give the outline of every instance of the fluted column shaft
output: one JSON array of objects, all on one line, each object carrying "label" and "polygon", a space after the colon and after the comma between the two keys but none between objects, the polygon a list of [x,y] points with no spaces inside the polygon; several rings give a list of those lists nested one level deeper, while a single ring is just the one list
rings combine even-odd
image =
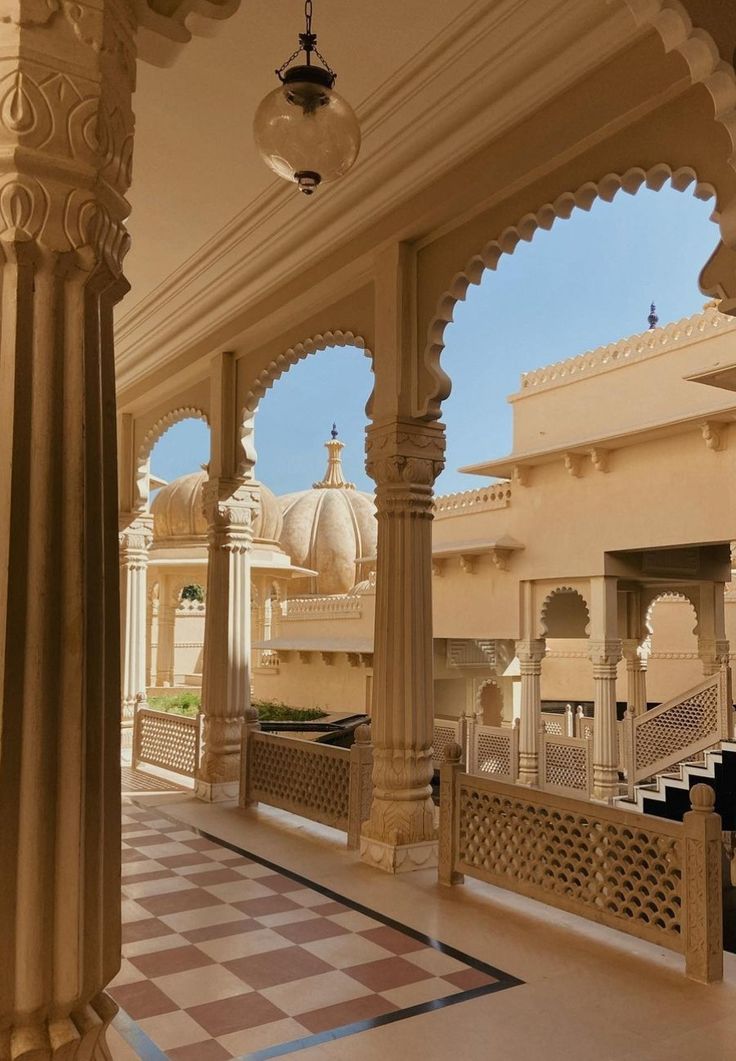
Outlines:
[{"label": "fluted column shaft", "polygon": [[593,783],[593,796],[597,799],[608,801],[619,792],[618,768],[619,763],[617,727],[617,668],[621,655],[621,643],[618,639],[602,642],[592,642],[590,646],[590,656],[593,666],[594,688]]},{"label": "fluted column shaft", "polygon": [[120,618],[113,308],[126,289],[121,263],[129,241],[124,225],[133,131],[131,96],[135,62],[132,8],[111,0],[95,5],[38,4],[35,0],[7,0],[0,29],[0,576],[0,1058],[105,1058],[104,1029],[115,1007],[102,992],[120,963]]},{"label": "fluted column shaft", "polygon": [[238,794],[241,729],[246,710],[250,705],[251,595],[251,566],[252,524],[258,505],[258,484],[236,480],[214,479],[205,484],[204,505],[209,525],[208,567],[202,690],[202,752],[196,787],[198,798],[210,801],[236,798]]},{"label": "fluted column shaft", "polygon": [[433,511],[433,484],[443,465],[444,426],[406,418],[375,423],[367,432],[367,472],[375,480],[378,527],[372,726],[374,753],[374,796],[371,814],[363,829],[360,848],[362,860],[393,873],[436,864],[437,849],[431,793],[433,722],[433,676],[431,530]]},{"label": "fluted column shaft", "polygon": [[519,784],[537,785],[539,778],[539,732],[541,724],[541,669],[547,643],[542,639],[517,641],[516,652],[520,665],[521,705],[519,739]]},{"label": "fluted column shaft", "polygon": [[121,635],[122,719],[124,723],[132,720],[137,699],[146,695],[146,666],[148,605],[147,578],[149,549],[153,539],[152,520],[150,516],[138,515],[131,520],[123,517],[120,538]]}]

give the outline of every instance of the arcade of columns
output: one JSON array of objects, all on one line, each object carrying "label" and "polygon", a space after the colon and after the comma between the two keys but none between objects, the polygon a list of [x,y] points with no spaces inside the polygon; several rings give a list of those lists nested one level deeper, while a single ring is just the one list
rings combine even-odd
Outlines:
[{"label": "arcade of columns", "polygon": [[[103,1034],[115,1008],[104,993],[120,961],[120,687],[119,564],[123,565],[126,623],[139,630],[145,599],[140,592],[151,525],[128,479],[118,500],[112,310],[126,289],[122,271],[133,134],[131,102],[136,60],[136,21],[150,13],[147,5],[105,0],[97,5],[8,0],[0,24],[3,69],[0,108],[0,236],[3,282],[0,327],[0,459],[7,472],[0,483],[0,807],[0,1058],[21,1061],[108,1056]],[[443,260],[430,276],[419,313],[408,312],[417,291],[417,251],[398,240],[376,256],[375,388],[368,434],[368,467],[376,482],[379,526],[374,728],[376,796],[360,849],[365,860],[389,870],[432,862],[434,841],[429,784],[432,725],[430,516],[433,484],[443,462],[443,429],[437,417],[448,386],[436,363],[442,341],[431,338],[433,360],[416,364],[417,318],[422,336],[443,327],[464,287],[447,279],[466,264],[472,278],[478,274],[477,229],[504,233],[517,220],[595,175],[628,172],[629,166],[695,162],[724,198],[735,188],[723,142],[713,145],[713,107],[697,110],[688,131],[686,103],[657,123],[645,112],[645,137],[630,114],[598,116],[592,127],[612,130],[597,157],[582,130],[580,170],[549,172],[548,184],[504,201],[505,219],[494,206],[452,235],[451,268]],[[233,357],[217,357],[212,405],[213,445],[207,500],[210,535],[208,649],[204,675],[205,749],[200,787],[207,799],[222,796],[235,775],[239,729],[248,699],[247,669],[249,549],[257,486],[251,475],[256,455],[244,444],[232,379]],[[611,721],[613,667],[622,645],[608,638],[609,589],[601,579],[593,647],[598,718]],[[527,715],[538,697],[541,638],[529,636],[520,648]],[[733,251],[721,243],[705,279],[733,309]],[[610,786],[610,725],[596,737],[596,783],[599,796]],[[708,667],[716,668],[723,645],[718,622],[702,634]],[[707,61],[688,68],[686,57],[677,68],[679,92],[709,73]],[[601,107],[623,107],[636,79],[616,79],[621,91],[595,96]],[[126,708],[142,678],[140,655],[124,671]],[[553,156],[547,139],[528,140],[523,163],[533,173],[535,150]],[[164,32],[174,17],[156,12],[140,41]],[[526,726],[523,756],[528,776],[536,754],[534,727]],[[437,203],[463,217],[463,203],[438,194]],[[630,4],[644,26],[644,11],[663,6]],[[177,21],[169,35],[183,41],[187,33]],[[459,181],[464,195],[473,193],[473,182]],[[217,14],[217,4],[208,2],[200,13]],[[120,427],[124,460],[127,424]]]}]

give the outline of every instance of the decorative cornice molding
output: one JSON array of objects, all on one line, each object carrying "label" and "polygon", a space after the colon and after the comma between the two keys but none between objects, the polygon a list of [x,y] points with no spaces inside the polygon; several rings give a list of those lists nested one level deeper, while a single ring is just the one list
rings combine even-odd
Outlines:
[{"label": "decorative cornice molding", "polygon": [[512,497],[512,485],[508,482],[498,482],[478,489],[441,495],[437,495],[434,500],[434,516],[435,520],[495,509],[508,507],[511,503]]}]

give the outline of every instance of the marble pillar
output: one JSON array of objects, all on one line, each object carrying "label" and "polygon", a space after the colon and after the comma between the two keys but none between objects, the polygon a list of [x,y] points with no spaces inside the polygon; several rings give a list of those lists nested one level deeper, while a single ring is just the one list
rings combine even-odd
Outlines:
[{"label": "marble pillar", "polygon": [[520,719],[519,742],[519,769],[518,780],[520,784],[537,785],[539,780],[539,732],[541,725],[541,669],[546,647],[545,639],[519,640],[516,644],[516,651],[520,667]]},{"label": "marble pillar", "polygon": [[622,652],[620,640],[613,639],[599,642],[591,642],[589,647],[590,657],[593,666],[594,688],[593,782],[593,796],[597,799],[607,801],[619,794],[619,762],[617,724],[617,668]]},{"label": "marble pillar", "polygon": [[122,719],[124,726],[132,723],[136,701],[146,697],[146,673],[148,598],[147,583],[148,555],[153,539],[153,518],[149,515],[138,514],[133,517],[121,517],[120,546],[121,625],[121,653]]},{"label": "marble pillar", "polygon": [[204,506],[209,525],[207,586],[202,691],[202,750],[196,785],[196,795],[207,802],[238,798],[239,766],[242,722],[250,705],[251,597],[251,570],[252,524],[258,508],[258,484],[253,481],[210,479],[204,488]]},{"label": "marble pillar", "polygon": [[38,1061],[108,1057],[104,1031],[116,1008],[103,991],[120,964],[120,616],[113,308],[127,289],[121,265],[129,240],[125,225],[133,133],[131,102],[135,63],[133,8],[111,0],[85,5],[6,0],[0,21],[0,264],[2,275],[0,322],[0,893],[0,1057]]},{"label": "marble pillar", "polygon": [[432,797],[433,676],[431,528],[433,513],[433,484],[444,463],[444,425],[407,418],[390,418],[373,424],[367,431],[367,472],[375,480],[378,527],[372,725],[374,752],[374,797],[370,816],[363,826],[359,851],[364,862],[393,873],[437,865],[437,844]]}]

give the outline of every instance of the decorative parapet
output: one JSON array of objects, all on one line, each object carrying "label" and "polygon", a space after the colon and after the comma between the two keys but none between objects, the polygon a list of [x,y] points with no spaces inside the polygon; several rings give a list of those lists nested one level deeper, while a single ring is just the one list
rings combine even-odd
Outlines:
[{"label": "decorative parapet", "polygon": [[340,619],[341,618],[352,619],[361,618],[362,610],[360,597],[352,594],[339,595],[287,600],[282,605],[282,616],[285,621],[292,620]]},{"label": "decorative parapet", "polygon": [[595,375],[623,365],[658,355],[664,350],[685,346],[694,340],[706,338],[715,333],[735,330],[736,320],[719,312],[715,307],[715,303],[709,303],[702,312],[658,328],[634,335],[526,373],[521,375],[521,394],[552,387],[584,377]]},{"label": "decorative parapet", "polygon": [[512,488],[510,482],[499,482],[477,489],[436,496],[434,502],[434,516],[435,520],[457,516],[475,512],[482,512],[494,509],[506,508],[511,504]]}]

